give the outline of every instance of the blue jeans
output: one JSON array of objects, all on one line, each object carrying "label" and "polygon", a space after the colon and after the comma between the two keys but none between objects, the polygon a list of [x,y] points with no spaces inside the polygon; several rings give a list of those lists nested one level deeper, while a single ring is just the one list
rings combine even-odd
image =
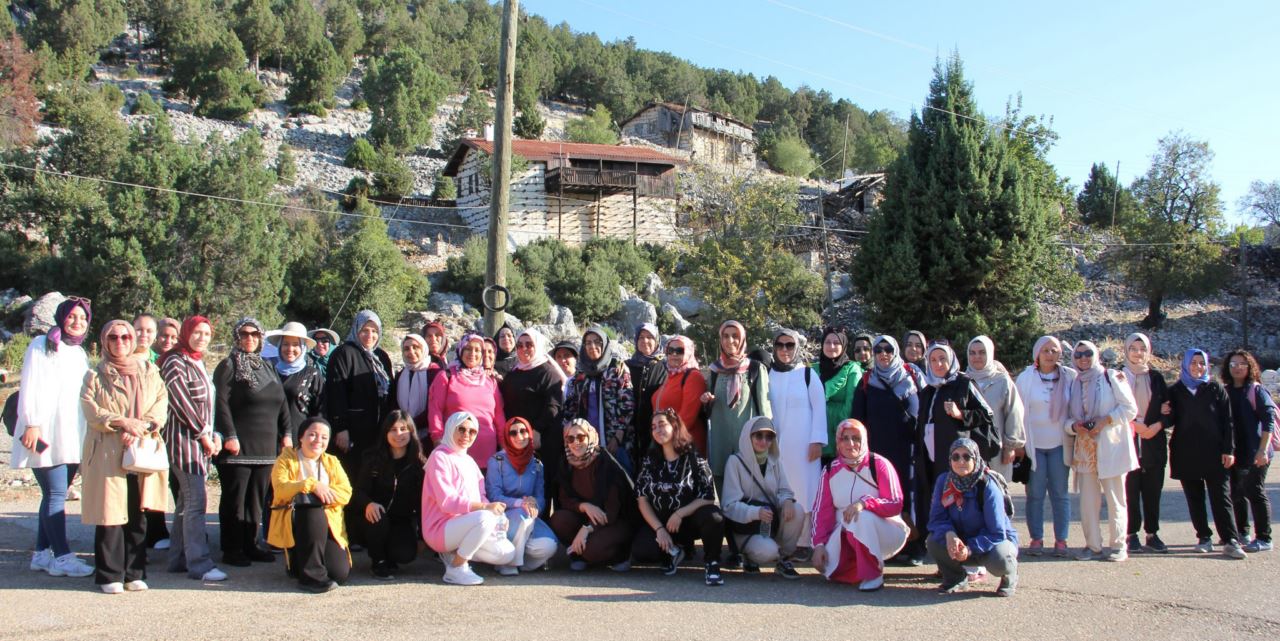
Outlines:
[{"label": "blue jeans", "polygon": [[78,463],[41,468],[31,468],[43,495],[39,506],[36,551],[52,548],[55,558],[70,553],[66,530],[65,505],[67,490],[78,469]]},{"label": "blue jeans", "polygon": [[1027,523],[1031,540],[1044,540],[1044,517],[1045,495],[1047,490],[1053,509],[1053,527],[1056,541],[1065,541],[1068,537],[1070,518],[1070,497],[1068,491],[1068,482],[1069,468],[1063,463],[1063,445],[1052,449],[1035,449],[1035,468],[1032,472],[1027,489],[1026,501]]}]

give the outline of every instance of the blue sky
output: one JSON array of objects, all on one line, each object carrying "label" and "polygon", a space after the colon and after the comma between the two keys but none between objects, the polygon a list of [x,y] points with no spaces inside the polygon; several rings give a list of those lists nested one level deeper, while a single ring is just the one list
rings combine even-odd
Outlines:
[{"label": "blue sky", "polygon": [[1024,113],[1051,116],[1060,138],[1049,159],[1079,189],[1093,162],[1120,163],[1120,178],[1126,185],[1147,169],[1160,137],[1176,130],[1208,142],[1216,154],[1211,175],[1220,185],[1229,220],[1240,220],[1237,203],[1252,180],[1280,180],[1280,125],[1280,83],[1276,83],[1280,48],[1280,3],[1257,0],[1218,2],[1151,1],[1054,3],[995,1],[968,3],[920,1],[910,3],[821,0],[655,0],[624,2],[605,0],[524,0],[521,8],[555,24],[566,20],[576,31],[597,33],[604,41],[634,37],[639,47],[670,52],[701,66],[747,71],[761,78],[773,74],[791,89],[803,84],[849,99],[865,109],[889,109],[904,118],[924,100],[936,57],[958,49],[984,113],[1000,116],[1009,97],[1022,95]]}]

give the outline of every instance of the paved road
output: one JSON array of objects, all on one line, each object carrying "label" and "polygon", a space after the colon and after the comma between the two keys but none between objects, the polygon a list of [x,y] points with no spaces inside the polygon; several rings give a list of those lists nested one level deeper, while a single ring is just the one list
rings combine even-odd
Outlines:
[{"label": "paved road", "polygon": [[[29,490],[9,492],[0,509],[0,639],[228,639],[274,636],[296,639],[591,639],[613,641],[635,639],[939,639],[943,638],[1046,639],[1275,639],[1280,633],[1280,552],[1254,555],[1244,562],[1189,552],[1193,539],[1180,489],[1171,481],[1166,487],[1164,537],[1174,552],[1164,556],[1139,555],[1122,564],[1027,558],[1018,594],[1010,600],[993,597],[994,582],[956,597],[938,596],[933,572],[891,567],[886,590],[866,596],[847,586],[828,584],[808,568],[803,579],[792,583],[765,573],[749,576],[730,571],[722,588],[702,586],[700,569],[691,567],[670,578],[643,567],[621,576],[604,569],[575,575],[562,568],[508,579],[482,569],[487,584],[472,588],[449,587],[440,582],[441,566],[434,560],[419,560],[392,584],[370,578],[367,559],[358,554],[350,585],[323,596],[300,593],[284,575],[282,564],[227,569],[232,578],[222,585],[206,585],[163,571],[163,560],[152,560],[148,593],[107,596],[96,591],[90,579],[53,578],[26,569],[34,536],[35,497]],[[70,503],[73,550],[92,552],[92,530],[78,524],[78,503]],[[1078,524],[1073,524],[1072,544],[1082,542]],[[1273,500],[1280,500],[1280,485],[1271,484]]]}]

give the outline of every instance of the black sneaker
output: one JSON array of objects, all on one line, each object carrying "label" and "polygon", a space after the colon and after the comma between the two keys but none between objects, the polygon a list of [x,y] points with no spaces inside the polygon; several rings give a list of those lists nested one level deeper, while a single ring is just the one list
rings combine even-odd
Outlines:
[{"label": "black sneaker", "polygon": [[1157,534],[1149,534],[1146,539],[1144,549],[1148,550],[1152,552],[1164,554],[1169,552],[1169,549],[1165,543],[1159,538]]},{"label": "black sneaker", "polygon": [[321,582],[314,581],[309,579],[300,580],[300,587],[305,591],[317,594],[325,593],[333,590],[337,588],[338,584],[332,580]]},{"label": "black sneaker", "polygon": [[674,546],[671,551],[662,567],[663,574],[669,576],[676,574],[679,566],[685,555],[683,549],[678,546]]},{"label": "black sneaker", "polygon": [[276,560],[274,555],[271,551],[261,548],[255,547],[249,549],[246,553],[247,558],[253,562],[272,563]]},{"label": "black sneaker", "polygon": [[791,558],[792,561],[798,563],[808,563],[812,560],[813,549],[810,547],[797,547]]},{"label": "black sneaker", "polygon": [[724,563],[724,568],[726,569],[735,570],[741,568],[744,562],[744,558],[739,552],[728,556]]},{"label": "black sneaker", "polygon": [[711,586],[721,586],[724,582],[721,574],[720,565],[717,561],[706,562],[704,576],[706,585]]},{"label": "black sneaker", "polygon": [[1137,534],[1130,534],[1127,538],[1127,551],[1130,553],[1140,553],[1143,549]]},{"label": "black sneaker", "polygon": [[742,567],[742,571],[745,573],[759,573],[761,570],[761,566],[757,564],[748,560],[744,560]]},{"label": "black sneaker", "polygon": [[394,579],[396,568],[393,564],[385,561],[379,561],[381,562],[374,563],[371,570],[374,577],[379,579],[386,580]]},{"label": "black sneaker", "polygon": [[783,559],[778,562],[775,568],[775,573],[786,579],[797,579],[801,577],[790,560]]},{"label": "black sneaker", "polygon": [[249,557],[242,553],[224,553],[222,559],[222,564],[235,567],[249,567],[253,564]]}]

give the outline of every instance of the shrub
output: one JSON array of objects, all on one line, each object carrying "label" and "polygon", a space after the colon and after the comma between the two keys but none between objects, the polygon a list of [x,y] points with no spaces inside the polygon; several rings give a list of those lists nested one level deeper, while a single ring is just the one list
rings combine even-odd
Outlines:
[{"label": "shrub", "polygon": [[371,186],[368,180],[361,176],[357,176],[350,179],[343,191],[344,197],[342,203],[344,209],[350,211],[354,208],[359,200],[369,198],[371,191]]},{"label": "shrub", "polygon": [[638,291],[649,273],[653,271],[652,265],[647,258],[645,252],[629,241],[623,239],[602,237],[589,240],[584,249],[584,256],[587,262],[592,263],[599,261],[612,267],[619,277],[622,284],[634,291]]},{"label": "shrub", "polygon": [[381,199],[398,198],[412,193],[414,182],[413,173],[404,160],[389,146],[383,146],[379,154],[372,185],[373,191]]},{"label": "shrub", "polygon": [[4,369],[9,371],[13,375],[21,371],[23,364],[25,353],[32,339],[24,331],[14,335],[9,342],[5,343],[2,349],[0,349],[0,369]]},{"label": "shrub", "polygon": [[378,161],[378,154],[367,138],[357,138],[348,150],[344,160],[344,166],[351,168],[369,171],[374,169]]},{"label": "shrub", "polygon": [[137,97],[131,108],[131,114],[136,115],[158,116],[163,113],[163,109],[149,93],[141,92]]},{"label": "shrub", "polygon": [[296,161],[291,147],[285,144],[281,144],[278,151],[276,170],[278,183],[284,185],[293,185],[296,179],[297,173]]}]

